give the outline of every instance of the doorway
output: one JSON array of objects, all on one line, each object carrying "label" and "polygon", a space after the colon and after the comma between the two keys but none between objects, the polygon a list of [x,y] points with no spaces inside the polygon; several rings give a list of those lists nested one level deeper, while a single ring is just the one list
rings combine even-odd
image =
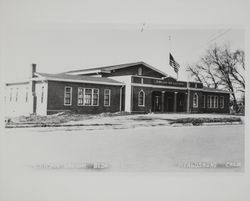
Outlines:
[{"label": "doorway", "polygon": [[152,112],[161,112],[162,99],[162,95],[161,91],[155,91],[153,92],[152,93]]}]

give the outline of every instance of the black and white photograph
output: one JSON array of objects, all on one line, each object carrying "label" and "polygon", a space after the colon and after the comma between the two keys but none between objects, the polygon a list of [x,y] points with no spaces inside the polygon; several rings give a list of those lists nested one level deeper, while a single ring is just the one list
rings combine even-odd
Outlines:
[{"label": "black and white photograph", "polygon": [[132,2],[98,1],[2,1],[1,6],[0,60],[1,70],[1,151],[0,200],[171,200],[246,200],[250,198],[249,192],[247,151],[249,142],[247,91],[248,83],[247,75],[249,31],[247,20],[249,10],[247,1],[195,1],[138,1]]}]

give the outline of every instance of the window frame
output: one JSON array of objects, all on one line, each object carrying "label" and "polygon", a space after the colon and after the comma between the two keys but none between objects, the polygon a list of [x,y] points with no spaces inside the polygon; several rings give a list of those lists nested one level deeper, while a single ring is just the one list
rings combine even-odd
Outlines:
[{"label": "window frame", "polygon": [[[110,107],[111,99],[111,90],[109,89],[104,89],[104,106],[106,107]],[[105,96],[108,96],[108,104],[105,104]],[[108,91],[108,94],[105,94],[106,91]]]},{"label": "window frame", "polygon": [[[145,107],[145,94],[144,90],[141,89],[138,93],[138,106],[141,107]],[[143,104],[140,104],[140,96],[141,92],[143,94],[142,99],[143,103],[142,101]]]},{"label": "window frame", "polygon": [[[71,106],[72,104],[72,94],[73,92],[72,87],[68,86],[65,86],[64,89],[64,106]],[[69,88],[70,90],[70,103],[66,103],[66,92],[67,94],[66,89]]]},{"label": "window frame", "polygon": [[[80,106],[84,106],[84,97],[85,99],[84,94],[84,88],[82,87],[78,87],[78,91],[77,95],[78,93],[77,98],[77,105]],[[79,103],[79,98],[80,100],[79,93],[81,89],[82,91],[82,99],[81,97],[82,101],[82,104]]]},{"label": "window frame", "polygon": [[[99,88],[84,88],[84,99],[83,106],[99,106]],[[91,104],[86,105],[86,90],[89,90],[87,89],[91,90]],[[97,94],[97,104],[96,105],[92,104],[94,103],[94,94]],[[97,90],[97,93],[94,93],[94,90]],[[88,93],[87,95],[89,95]]]},{"label": "window frame", "polygon": [[16,102],[18,102],[19,90],[19,88],[16,88],[15,101]]},{"label": "window frame", "polygon": [[[99,89],[97,88],[92,88],[92,105],[90,106],[95,106],[99,106]],[[97,94],[97,104],[95,105],[94,104],[94,94]],[[94,90],[97,90],[97,93],[94,93]]]},{"label": "window frame", "polygon": [[214,108],[218,108],[218,96],[214,96]]},{"label": "window frame", "polygon": [[[220,96],[220,103],[219,107],[220,109],[224,109],[224,96]],[[223,101],[222,102],[222,100],[223,100]],[[223,103],[223,104],[222,105],[222,103]]]},{"label": "window frame", "polygon": [[207,96],[203,95],[203,108],[206,108],[206,97]]},{"label": "window frame", "polygon": [[212,95],[208,95],[207,98],[207,108],[211,108],[210,105],[210,100],[211,102],[210,97]]},{"label": "window frame", "polygon": [[[198,108],[198,104],[199,98],[197,93],[194,93],[193,96],[193,108]],[[195,99],[196,96],[197,98],[196,103],[197,103],[196,105],[194,101]]]},{"label": "window frame", "polygon": [[13,96],[13,88],[10,88],[10,93],[9,102],[12,102]]},{"label": "window frame", "polygon": [[41,103],[44,103],[44,88],[46,87],[42,86],[41,89]]},{"label": "window frame", "polygon": [[26,87],[25,94],[25,101],[27,104],[29,97],[28,98],[29,94],[28,91],[29,93],[29,89],[30,88]]}]

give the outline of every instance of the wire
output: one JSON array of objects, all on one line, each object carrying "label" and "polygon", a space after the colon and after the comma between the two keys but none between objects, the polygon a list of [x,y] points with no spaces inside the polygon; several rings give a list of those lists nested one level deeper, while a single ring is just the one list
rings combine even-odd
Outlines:
[{"label": "wire", "polygon": [[231,28],[228,29],[220,34],[209,41],[208,42],[208,43],[212,42],[226,34],[227,32],[231,31]]}]

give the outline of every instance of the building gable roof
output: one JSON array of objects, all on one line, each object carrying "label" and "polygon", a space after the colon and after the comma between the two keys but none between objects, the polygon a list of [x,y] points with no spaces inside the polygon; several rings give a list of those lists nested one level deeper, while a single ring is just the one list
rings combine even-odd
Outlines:
[{"label": "building gable roof", "polygon": [[91,68],[79,70],[76,70],[64,72],[66,74],[86,74],[90,72],[103,73],[108,73],[114,70],[130,67],[136,66],[138,65],[142,65],[151,69],[163,75],[163,77],[168,77],[168,74],[164,73],[166,72],[161,71],[146,63],[141,61],[141,62],[128,63],[115,65],[102,67]]},{"label": "building gable roof", "polygon": [[40,73],[36,73],[34,74],[38,77],[32,79],[36,80],[43,79],[45,80],[58,81],[78,82],[83,83],[103,84],[110,85],[114,85],[121,86],[125,84],[123,83],[110,78],[101,77],[85,76],[74,75],[62,74],[54,74]]}]

